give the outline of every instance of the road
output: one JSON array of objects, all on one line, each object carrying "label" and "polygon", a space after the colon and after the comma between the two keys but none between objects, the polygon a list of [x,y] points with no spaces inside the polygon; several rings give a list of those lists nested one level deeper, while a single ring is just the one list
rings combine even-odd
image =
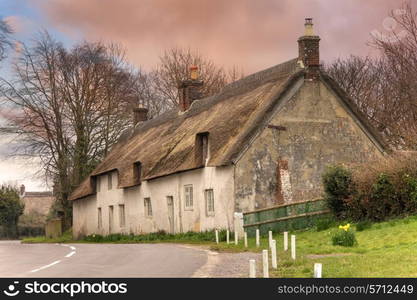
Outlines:
[{"label": "road", "polygon": [[18,241],[0,241],[0,277],[191,277],[207,263],[208,251],[172,244],[22,244]]}]

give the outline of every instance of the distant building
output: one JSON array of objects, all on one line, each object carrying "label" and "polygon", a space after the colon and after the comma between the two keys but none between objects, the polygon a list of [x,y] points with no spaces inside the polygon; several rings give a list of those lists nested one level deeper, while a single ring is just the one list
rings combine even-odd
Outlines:
[{"label": "distant building", "polygon": [[[28,192],[23,184],[22,184],[20,188],[20,200],[25,204],[23,216],[33,216],[36,220],[36,222],[44,222],[49,211],[55,200],[52,192],[50,191],[32,192]],[[26,220],[29,218],[23,218]]]},{"label": "distant building", "polygon": [[320,69],[319,46],[320,38],[314,34],[311,19],[306,19],[306,34],[298,39],[299,51],[298,57],[256,73],[230,84],[217,94],[200,100],[200,90],[203,84],[194,67],[190,73],[190,78],[179,85],[180,102],[179,106],[151,120],[146,120],[146,110],[142,108],[135,110],[135,127],[126,132],[103,161],[74,191],[69,199],[73,201],[73,232],[76,238],[86,234],[133,233],[138,234],[163,230],[174,233],[222,228],[233,229],[235,217],[241,213],[289,203],[314,199],[322,195],[322,175],[328,165],[338,163],[360,163],[383,157],[387,149],[383,140],[337,83]]}]

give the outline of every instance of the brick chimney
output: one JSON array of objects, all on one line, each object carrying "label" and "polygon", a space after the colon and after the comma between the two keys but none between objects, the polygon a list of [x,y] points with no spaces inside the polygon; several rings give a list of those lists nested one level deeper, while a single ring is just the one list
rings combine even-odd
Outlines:
[{"label": "brick chimney", "polygon": [[310,80],[314,80],[318,78],[320,65],[319,46],[320,37],[314,34],[312,18],[305,18],[305,31],[304,35],[298,39],[299,51],[299,62],[303,65],[306,70],[306,79]]},{"label": "brick chimney", "polygon": [[190,78],[181,82],[178,88],[179,98],[179,108],[181,112],[188,110],[194,100],[201,98],[201,88],[204,82],[198,79],[198,66],[191,66],[189,70],[190,70]]},{"label": "brick chimney", "polygon": [[148,114],[148,108],[138,107],[133,109],[133,122],[135,126],[139,123],[142,122],[146,121],[148,118],[147,114]]}]

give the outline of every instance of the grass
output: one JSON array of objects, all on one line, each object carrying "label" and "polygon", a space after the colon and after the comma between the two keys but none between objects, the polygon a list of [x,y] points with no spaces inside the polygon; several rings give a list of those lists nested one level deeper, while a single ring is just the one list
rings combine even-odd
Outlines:
[{"label": "grass", "polygon": [[[314,263],[323,263],[323,277],[417,277],[417,215],[403,219],[393,220],[386,222],[374,224],[368,229],[355,233],[359,244],[354,247],[333,246],[331,240],[332,232],[339,230],[335,227],[324,231],[311,230],[295,232],[297,241],[297,258],[294,262],[290,257],[290,251],[283,252],[283,241],[282,234],[275,234],[273,238],[277,240],[278,258],[278,269],[270,272],[273,277],[312,277]],[[267,237],[262,237],[260,249],[256,247],[253,237],[248,240],[248,248],[244,248],[241,242],[238,246],[223,243],[210,247],[214,250],[223,251],[258,251],[269,248]],[[323,257],[308,257],[312,255],[323,255]]]},{"label": "grass", "polygon": [[[116,243],[120,244],[133,243],[177,243],[200,244],[214,244],[215,240],[215,235],[214,231],[194,232],[190,232],[174,234],[169,234],[162,231],[146,234],[139,235],[127,234],[113,234],[105,236],[95,234],[87,236],[85,238],[78,240],[73,240],[71,231],[66,231],[61,237],[55,238],[47,238],[43,236],[27,238],[22,239],[22,243]],[[226,241],[226,231],[224,230],[219,231],[219,239]]]}]

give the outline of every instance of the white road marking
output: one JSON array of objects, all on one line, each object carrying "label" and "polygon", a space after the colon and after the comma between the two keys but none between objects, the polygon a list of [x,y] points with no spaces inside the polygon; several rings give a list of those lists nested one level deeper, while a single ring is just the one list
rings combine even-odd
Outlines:
[{"label": "white road marking", "polygon": [[55,261],[52,263],[41,267],[37,269],[31,270],[30,273],[38,272],[39,271],[50,267],[61,262],[61,260],[56,260],[58,261]]},{"label": "white road marking", "polygon": [[76,248],[72,246],[69,247],[73,250],[76,250]]},{"label": "white road marking", "polygon": [[73,251],[71,252],[64,257],[68,257],[66,258],[70,257],[76,253],[77,252]]}]

